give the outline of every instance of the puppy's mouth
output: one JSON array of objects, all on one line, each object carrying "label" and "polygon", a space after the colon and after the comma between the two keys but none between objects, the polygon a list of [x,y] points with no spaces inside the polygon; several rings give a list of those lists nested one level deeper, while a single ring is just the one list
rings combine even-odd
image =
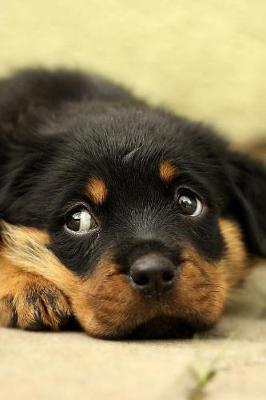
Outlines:
[{"label": "puppy's mouth", "polygon": [[190,339],[196,333],[208,330],[213,326],[213,322],[202,316],[190,311],[188,315],[185,313],[178,313],[171,305],[174,299],[174,292],[169,292],[164,299],[156,299],[152,298],[138,301],[126,305],[121,302],[120,307],[117,309],[115,303],[110,304],[107,299],[99,304],[99,298],[97,302],[97,307],[93,307],[88,313],[88,308],[84,309],[84,313],[77,315],[79,321],[86,332],[91,335],[99,338],[115,340],[168,339]]}]

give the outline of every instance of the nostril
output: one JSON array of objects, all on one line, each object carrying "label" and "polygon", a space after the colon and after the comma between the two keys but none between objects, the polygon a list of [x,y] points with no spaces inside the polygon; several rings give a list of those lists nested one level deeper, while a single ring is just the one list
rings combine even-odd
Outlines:
[{"label": "nostril", "polygon": [[146,274],[142,273],[138,273],[140,274],[132,274],[131,276],[135,284],[137,284],[139,286],[144,286],[148,285],[149,281],[149,279]]},{"label": "nostril", "polygon": [[174,277],[174,272],[170,270],[168,271],[164,271],[162,275],[162,278],[163,282],[167,283],[171,283],[173,281]]}]

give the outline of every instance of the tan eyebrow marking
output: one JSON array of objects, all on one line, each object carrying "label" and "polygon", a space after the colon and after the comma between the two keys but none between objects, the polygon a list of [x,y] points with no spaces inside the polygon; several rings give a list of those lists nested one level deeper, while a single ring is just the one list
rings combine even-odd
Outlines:
[{"label": "tan eyebrow marking", "polygon": [[159,175],[162,181],[166,183],[170,183],[177,175],[178,172],[176,167],[171,161],[167,160],[162,162],[161,163],[159,167]]},{"label": "tan eyebrow marking", "polygon": [[96,204],[98,205],[102,205],[106,200],[108,193],[107,188],[105,183],[102,179],[97,177],[92,177],[89,181],[86,186],[85,194]]}]

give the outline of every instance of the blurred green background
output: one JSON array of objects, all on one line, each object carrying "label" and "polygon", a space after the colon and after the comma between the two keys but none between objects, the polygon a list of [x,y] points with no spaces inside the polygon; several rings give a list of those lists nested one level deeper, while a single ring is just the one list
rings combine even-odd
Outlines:
[{"label": "blurred green background", "polygon": [[180,113],[195,119],[205,120],[217,126],[234,140],[252,138],[254,134],[264,134],[266,130],[266,0],[155,0],[151,1],[143,0],[75,0],[0,0],[0,72],[2,76],[19,67],[30,65],[69,66],[79,67],[99,72],[129,86],[134,92],[155,104],[163,104]]}]

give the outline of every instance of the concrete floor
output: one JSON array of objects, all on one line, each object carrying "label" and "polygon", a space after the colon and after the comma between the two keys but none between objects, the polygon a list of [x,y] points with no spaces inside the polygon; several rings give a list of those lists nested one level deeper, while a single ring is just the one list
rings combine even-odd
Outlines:
[{"label": "concrete floor", "polygon": [[[114,400],[177,400],[181,399],[192,400],[230,400],[261,400],[266,398],[266,291],[263,284],[266,280],[266,268],[260,267],[254,271],[246,285],[232,300],[225,316],[217,328],[205,337],[188,341],[162,341],[120,342],[104,341],[91,338],[82,333],[32,333],[14,330],[0,329],[0,378],[1,398],[28,400],[34,399],[43,400],[73,399]],[[215,370],[216,374],[204,388],[203,394],[194,395],[195,389],[199,384],[190,371],[192,367],[200,375]]]}]

